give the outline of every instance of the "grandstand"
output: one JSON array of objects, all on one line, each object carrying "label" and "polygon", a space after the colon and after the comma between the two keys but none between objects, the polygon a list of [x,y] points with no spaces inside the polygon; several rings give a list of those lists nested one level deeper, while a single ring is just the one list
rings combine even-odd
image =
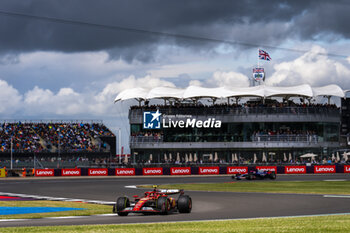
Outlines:
[{"label": "grandstand", "polygon": [[0,123],[0,167],[10,166],[11,150],[15,167],[33,167],[34,162],[45,167],[50,167],[54,166],[73,167],[79,165],[84,165],[88,166],[92,163],[108,163],[105,161],[115,157],[116,153],[116,136],[100,121],[4,121]]},{"label": "grandstand", "polygon": [[271,87],[263,85],[252,87],[229,89],[223,87],[217,88],[207,88],[191,86],[184,89],[160,87],[149,90],[138,88],[123,91],[116,97],[115,102],[131,99],[136,99],[139,104],[130,107],[129,113],[130,131],[130,146],[133,163],[160,163],[164,162],[177,163],[239,163],[300,163],[315,162],[310,159],[301,159],[300,155],[311,153],[317,154],[319,162],[326,160],[333,154],[346,149],[342,143],[340,134],[341,116],[341,108],[331,103],[331,99],[344,98],[346,93],[337,85],[330,85],[322,87],[312,87],[308,85],[304,85],[289,87]]}]

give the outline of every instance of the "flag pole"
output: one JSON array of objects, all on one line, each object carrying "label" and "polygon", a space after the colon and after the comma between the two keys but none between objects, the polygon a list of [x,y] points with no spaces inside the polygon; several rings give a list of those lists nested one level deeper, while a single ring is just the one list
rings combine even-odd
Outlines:
[{"label": "flag pole", "polygon": [[258,58],[257,56],[258,60],[258,68],[260,68],[260,62],[259,55],[259,51],[260,49],[258,47]]},{"label": "flag pole", "polygon": [[[258,46],[258,58],[257,56],[258,62],[258,70],[260,67],[260,62],[259,53],[260,49]],[[259,85],[261,85],[261,80],[258,81]]]}]

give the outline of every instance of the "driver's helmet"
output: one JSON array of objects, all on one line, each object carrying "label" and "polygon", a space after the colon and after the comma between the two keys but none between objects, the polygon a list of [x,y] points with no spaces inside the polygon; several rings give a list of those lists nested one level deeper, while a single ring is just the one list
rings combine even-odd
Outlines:
[{"label": "driver's helmet", "polygon": [[153,185],[153,189],[154,187],[153,191],[156,192],[157,190],[157,185]]}]

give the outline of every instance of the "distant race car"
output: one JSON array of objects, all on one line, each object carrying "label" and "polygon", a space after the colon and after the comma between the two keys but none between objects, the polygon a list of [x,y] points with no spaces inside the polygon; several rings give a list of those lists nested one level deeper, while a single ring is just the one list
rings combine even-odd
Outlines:
[{"label": "distant race car", "polygon": [[[192,208],[192,199],[188,195],[184,195],[184,190],[174,189],[157,189],[157,186],[152,186],[154,187],[153,191],[145,192],[143,198],[136,195],[134,197],[134,201],[130,201],[128,197],[118,197],[116,203],[113,208],[113,212],[118,214],[120,216],[126,216],[130,213],[156,214],[167,214],[171,212],[190,213]],[[177,200],[176,200],[168,195],[180,194]]]},{"label": "distant race car", "polygon": [[246,174],[239,174],[239,173],[234,176],[232,176],[232,179],[242,180],[240,179],[245,178],[248,180],[261,179],[269,178],[270,179],[276,179],[276,173],[273,171],[267,170],[269,171],[263,170],[253,170]]}]

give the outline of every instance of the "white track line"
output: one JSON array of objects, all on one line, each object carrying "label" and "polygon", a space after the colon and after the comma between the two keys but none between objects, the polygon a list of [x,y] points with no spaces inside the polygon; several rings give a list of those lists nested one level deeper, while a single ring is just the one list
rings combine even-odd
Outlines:
[{"label": "white track line", "polygon": [[335,182],[338,181],[346,181],[346,179],[330,179],[328,180],[323,180],[326,181],[330,182],[335,181]]},{"label": "white track line", "polygon": [[118,214],[99,214],[97,215],[92,215],[95,216],[103,217],[114,216],[118,216]]},{"label": "white track line", "polygon": [[[334,213],[332,214],[321,214],[305,215],[287,216],[265,217],[257,217],[245,218],[223,219],[215,219],[199,220],[195,220],[173,221],[155,222],[133,223],[121,223],[117,225],[136,225],[158,223],[177,223],[198,222],[215,222],[230,221],[235,220],[233,221],[246,220],[268,219],[294,218],[311,217],[332,216],[346,215],[350,215],[350,213]],[[60,220],[58,219],[81,218],[106,217],[117,216],[119,216],[117,214],[99,214],[101,215],[80,216],[71,216],[57,217],[53,217],[39,218],[42,219],[55,219]],[[32,219],[0,219],[0,222],[13,221],[23,221],[34,220]]]},{"label": "white track line", "polygon": [[46,217],[41,219],[73,219],[86,218],[91,216],[62,216],[60,217]]},{"label": "white track line", "polygon": [[7,222],[20,221],[24,221],[33,220],[31,219],[0,219],[0,222]]},{"label": "white track line", "polygon": [[131,188],[136,189],[138,187],[134,185],[129,185],[131,186],[123,186],[126,188]]},{"label": "white track line", "polygon": [[350,198],[350,195],[323,195],[323,197],[330,198]]}]

